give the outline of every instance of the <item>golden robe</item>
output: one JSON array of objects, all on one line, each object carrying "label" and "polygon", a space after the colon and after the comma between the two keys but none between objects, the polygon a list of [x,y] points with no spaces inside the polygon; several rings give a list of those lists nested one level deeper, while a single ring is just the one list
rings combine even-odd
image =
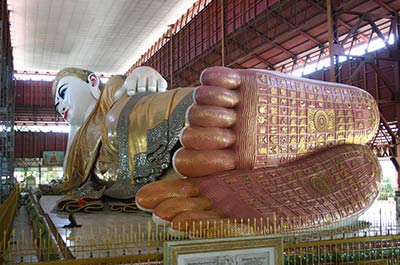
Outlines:
[{"label": "golden robe", "polygon": [[[99,99],[93,110],[75,135],[68,154],[66,167],[63,179],[65,190],[71,190],[85,183],[91,175],[107,181],[111,180],[127,185],[126,179],[129,178],[129,183],[134,184],[135,175],[140,175],[141,179],[136,182],[140,183],[146,183],[154,180],[164,174],[166,170],[170,168],[171,152],[178,140],[179,133],[184,124],[185,110],[193,103],[192,96],[193,88],[176,89],[162,93],[143,93],[130,97],[126,95],[116,101],[114,97],[115,92],[121,87],[124,81],[124,76],[113,76],[107,83],[102,91]],[[148,172],[143,172],[143,168],[148,168]],[[145,160],[153,156],[151,161]],[[167,122],[172,118],[171,122]]]}]

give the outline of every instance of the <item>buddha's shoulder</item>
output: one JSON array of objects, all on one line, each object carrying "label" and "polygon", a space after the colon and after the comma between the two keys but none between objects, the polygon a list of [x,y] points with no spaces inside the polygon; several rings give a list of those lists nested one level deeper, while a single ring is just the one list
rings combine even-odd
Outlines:
[{"label": "buddha's shoulder", "polygon": [[105,87],[117,87],[118,90],[123,84],[126,78],[125,76],[121,75],[114,75],[112,76],[111,76],[107,82],[106,81]]}]

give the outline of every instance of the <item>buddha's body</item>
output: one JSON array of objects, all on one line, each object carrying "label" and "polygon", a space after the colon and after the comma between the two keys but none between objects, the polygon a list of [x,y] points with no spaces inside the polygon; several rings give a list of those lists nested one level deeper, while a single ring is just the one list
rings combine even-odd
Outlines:
[{"label": "buddha's body", "polygon": [[[203,73],[201,86],[197,88],[180,88],[161,93],[140,93],[133,96],[124,95],[116,101],[113,96],[123,83],[123,79],[108,81],[115,83],[106,85],[94,106],[70,142],[63,183],[65,190],[72,191],[67,201],[60,204],[60,209],[68,209],[68,205],[80,198],[95,199],[105,196],[117,199],[135,199],[141,209],[154,212],[155,219],[159,221],[186,220],[223,217],[265,217],[274,214],[280,216],[294,215],[300,218],[309,215],[327,216],[334,221],[352,216],[369,206],[377,194],[380,177],[380,169],[373,154],[363,146],[375,133],[379,119],[377,108],[373,99],[368,93],[354,87],[294,78],[274,72],[253,70],[234,70],[223,68],[211,68]],[[353,194],[345,200],[335,199],[334,193],[351,192],[351,184],[355,184]],[[99,179],[115,181],[111,184],[98,188]],[[343,214],[340,209],[349,207],[353,210]],[[326,207],[318,207],[325,200]]]}]

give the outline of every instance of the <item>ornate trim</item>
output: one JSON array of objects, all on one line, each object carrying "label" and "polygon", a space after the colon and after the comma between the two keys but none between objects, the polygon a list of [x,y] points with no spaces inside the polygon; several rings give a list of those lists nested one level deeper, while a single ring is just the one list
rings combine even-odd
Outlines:
[{"label": "ornate trim", "polygon": [[162,175],[164,171],[170,167],[171,163],[171,151],[175,146],[179,139],[179,134],[184,126],[186,111],[189,106],[193,104],[193,96],[190,92],[173,110],[168,120],[164,120],[155,127],[147,131],[147,151],[138,154],[134,156],[134,161],[135,165],[134,170],[134,181],[139,184],[144,184],[155,181],[158,177]]},{"label": "ornate trim", "polygon": [[121,199],[129,199],[135,197],[136,192],[142,186],[138,185],[131,185],[131,173],[129,164],[128,149],[128,139],[129,121],[129,117],[133,108],[137,102],[145,96],[153,94],[149,92],[144,92],[131,97],[123,108],[118,120],[117,131],[118,139],[118,147],[119,151],[118,156],[119,167],[118,174],[116,181],[113,185],[104,192],[104,196],[105,195],[112,198]]}]

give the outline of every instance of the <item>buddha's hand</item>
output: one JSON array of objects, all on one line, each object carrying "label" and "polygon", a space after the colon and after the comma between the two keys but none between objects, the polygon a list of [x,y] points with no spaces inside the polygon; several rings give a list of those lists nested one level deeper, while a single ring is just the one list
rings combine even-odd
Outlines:
[{"label": "buddha's hand", "polygon": [[115,94],[115,99],[119,99],[123,94],[127,93],[128,96],[132,96],[136,94],[146,92],[146,91],[153,92],[162,92],[166,91],[168,85],[166,80],[154,69],[150,67],[146,66],[142,66],[133,70],[130,75],[126,79],[124,84]]}]

